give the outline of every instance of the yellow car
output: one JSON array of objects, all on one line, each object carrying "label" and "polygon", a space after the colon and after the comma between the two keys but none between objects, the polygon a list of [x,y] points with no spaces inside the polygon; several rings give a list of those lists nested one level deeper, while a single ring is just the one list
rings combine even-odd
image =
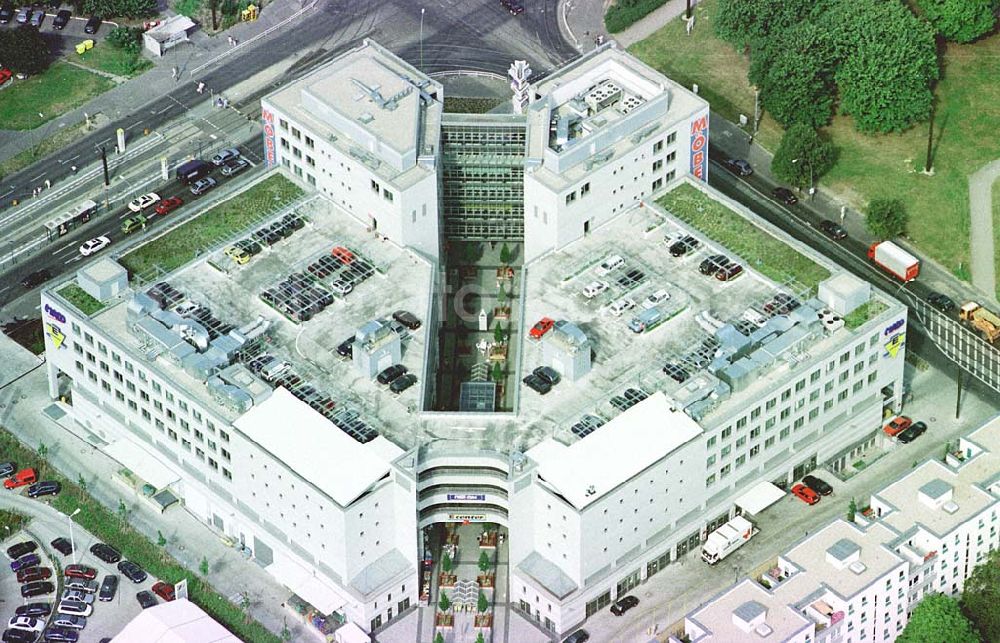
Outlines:
[{"label": "yellow car", "polygon": [[244,265],[250,261],[251,255],[245,250],[231,245],[230,247],[226,248],[224,252],[226,256],[230,257],[237,265]]}]

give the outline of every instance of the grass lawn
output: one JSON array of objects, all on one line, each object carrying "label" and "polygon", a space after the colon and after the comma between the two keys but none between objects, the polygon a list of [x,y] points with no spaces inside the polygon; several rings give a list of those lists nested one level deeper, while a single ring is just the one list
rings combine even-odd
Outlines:
[{"label": "grass lawn", "polygon": [[850,330],[854,330],[886,310],[887,306],[880,300],[872,298],[867,302],[848,314],[844,318],[845,326]]},{"label": "grass lawn", "polygon": [[21,81],[17,80],[10,86],[0,91],[0,127],[5,129],[24,130],[32,129],[83,104],[92,98],[109,90],[115,84],[111,80],[65,63],[56,61],[43,74]]},{"label": "grass lawn", "polygon": [[678,218],[741,256],[751,267],[767,277],[779,283],[785,283],[793,280],[815,292],[817,284],[830,276],[829,271],[798,252],[782,240],[775,237],[720,203],[711,199],[695,188],[685,183],[659,199],[657,203]]},{"label": "grass lawn", "polygon": [[92,315],[104,308],[104,304],[87,293],[79,286],[75,283],[71,282],[58,291],[58,294],[84,314],[88,316]]},{"label": "grass lawn", "polygon": [[6,510],[0,510],[0,527],[4,528],[4,531],[0,532],[0,538],[15,533],[28,523],[27,517],[19,513]]},{"label": "grass lawn", "polygon": [[[936,260],[960,277],[968,280],[969,232],[968,175],[1000,156],[1000,140],[995,131],[1000,118],[1000,83],[996,82],[997,61],[1000,57],[1000,36],[996,35],[971,45],[948,45],[943,58],[942,77],[936,92],[938,98],[933,177],[920,174],[926,153],[927,125],[922,124],[902,134],[869,136],[855,132],[852,119],[838,116],[827,130],[839,152],[838,164],[820,183],[861,211],[870,199],[880,197],[902,198],[910,215],[907,235],[927,257]],[[633,46],[631,52],[683,84],[698,83],[702,94],[722,116],[735,119],[736,113],[753,114],[753,92],[746,79],[748,61],[713,36],[710,13],[714,11],[715,0],[706,0],[697,6],[697,22],[692,37],[683,35],[683,23],[676,20],[646,40]],[[772,152],[780,140],[780,128],[765,115],[758,140]]]},{"label": "grass lawn", "polygon": [[0,163],[0,178],[23,169],[40,159],[64,147],[71,142],[75,141],[87,133],[82,122],[76,126],[59,129],[55,133],[39,142],[36,146],[20,153]]},{"label": "grass lawn", "polygon": [[[137,56],[130,54],[123,50],[112,46],[101,40],[95,47],[81,55],[74,52],[68,53],[67,58],[91,68],[103,71],[119,76],[131,78],[139,75],[153,66],[153,62],[141,55]],[[137,63],[134,69],[129,66],[134,57]]]},{"label": "grass lawn", "polygon": [[156,268],[169,272],[191,261],[204,251],[237,232],[253,224],[269,213],[299,198],[303,193],[302,189],[280,174],[275,174],[166,234],[133,250],[120,259],[120,263],[133,275],[143,275]]},{"label": "grass lawn", "polygon": [[506,101],[502,99],[474,97],[448,97],[446,96],[444,100],[444,112],[449,113],[480,114],[488,112]]},{"label": "grass lawn", "polygon": [[995,274],[998,278],[995,296],[1000,301],[1000,179],[992,185],[992,212],[994,243],[994,252]]},{"label": "grass lawn", "polygon": [[[128,524],[128,508],[115,514],[88,494],[85,486],[69,480],[46,461],[47,445],[40,444],[34,449],[24,445],[9,431],[0,427],[0,446],[5,458],[18,462],[22,466],[31,466],[37,469],[40,479],[59,481],[63,490],[51,500],[51,506],[67,515],[79,508],[83,510],[73,519],[101,540],[119,549],[125,558],[134,561],[153,575],[171,584],[187,577],[190,599],[223,625],[244,640],[256,643],[278,643],[280,639],[254,620],[248,619],[242,610],[221,595],[209,584],[182,566],[170,555]],[[7,518],[1,513],[0,521]]]}]

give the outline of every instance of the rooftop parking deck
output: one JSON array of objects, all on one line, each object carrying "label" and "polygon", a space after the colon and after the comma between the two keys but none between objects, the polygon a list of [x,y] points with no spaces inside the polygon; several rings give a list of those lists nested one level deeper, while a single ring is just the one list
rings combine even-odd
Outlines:
[{"label": "rooftop parking deck", "polygon": [[[358,441],[368,441],[377,433],[392,438],[393,431],[407,432],[409,414],[417,409],[421,381],[399,395],[357,371],[351,359],[337,353],[338,346],[366,323],[377,318],[391,323],[393,311],[407,310],[422,320],[426,315],[431,274],[430,265],[415,256],[373,236],[365,227],[323,199],[311,200],[293,213],[301,222],[298,228],[272,239],[270,247],[259,234],[260,251],[249,258],[236,259],[223,247],[164,278],[180,295],[170,294],[167,308],[199,322],[215,336],[249,324],[261,317],[270,323],[264,339],[238,358],[251,372],[259,372],[266,360],[252,358],[265,353],[275,358],[271,365],[289,364],[271,378],[271,386],[281,385],[325,414]],[[176,382],[226,418],[234,419],[241,413],[216,403],[207,385],[164,355],[154,362],[166,378]],[[128,327],[128,298],[94,318],[114,337],[140,351],[149,350],[139,335]],[[411,330],[395,322],[394,330],[402,336],[402,364],[422,378],[426,329]],[[221,325],[212,331],[213,322],[205,317],[205,308]],[[348,293],[342,285],[350,280],[354,286]],[[403,434],[397,441],[403,445],[410,440]]]},{"label": "rooftop parking deck", "polygon": [[[768,346],[779,346],[779,340],[808,342],[810,354],[817,356],[842,344],[855,331],[841,323],[831,330],[816,329],[817,312],[825,307],[814,297],[815,285],[796,282],[777,283],[757,270],[754,264],[653,205],[628,211],[589,236],[527,267],[526,327],[543,318],[570,320],[586,334],[593,346],[593,370],[585,379],[557,384],[544,397],[522,385],[520,410],[523,417],[537,417],[565,440],[586,431],[574,426],[585,413],[605,422],[638,399],[659,389],[682,404],[702,390],[720,383],[709,367],[721,344],[715,330],[731,322],[734,340],[742,341],[774,317],[788,318],[772,322],[786,332]],[[702,417],[744,406],[793,367],[786,355],[774,357],[773,364],[754,373],[745,387],[705,409]],[[720,255],[742,267],[742,273],[725,280],[712,275],[709,257]],[[526,338],[522,375],[542,364],[542,340]],[[649,308],[658,308],[661,318],[637,333],[634,321]],[[879,316],[896,314],[900,306],[874,291],[872,297],[886,305],[874,308]],[[836,268],[804,247],[796,247],[797,252],[816,262],[818,268],[836,273]],[[682,254],[674,244],[686,237],[695,239]],[[608,271],[601,264],[616,256],[623,261]]]}]

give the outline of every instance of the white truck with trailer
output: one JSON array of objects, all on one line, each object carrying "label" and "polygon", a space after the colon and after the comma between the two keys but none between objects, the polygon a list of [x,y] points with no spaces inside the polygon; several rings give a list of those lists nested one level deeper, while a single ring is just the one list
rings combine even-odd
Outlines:
[{"label": "white truck with trailer", "polygon": [[742,516],[736,516],[710,534],[703,546],[701,556],[704,561],[711,565],[716,564],[741,547],[753,537],[759,530],[755,525]]}]

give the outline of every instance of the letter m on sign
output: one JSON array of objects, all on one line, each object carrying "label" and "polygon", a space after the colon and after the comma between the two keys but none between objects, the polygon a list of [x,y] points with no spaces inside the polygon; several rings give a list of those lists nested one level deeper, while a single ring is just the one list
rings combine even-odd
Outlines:
[{"label": "letter m on sign", "polygon": [[705,114],[694,119],[691,124],[690,143],[690,172],[695,178],[707,182],[708,155],[709,117]]}]

